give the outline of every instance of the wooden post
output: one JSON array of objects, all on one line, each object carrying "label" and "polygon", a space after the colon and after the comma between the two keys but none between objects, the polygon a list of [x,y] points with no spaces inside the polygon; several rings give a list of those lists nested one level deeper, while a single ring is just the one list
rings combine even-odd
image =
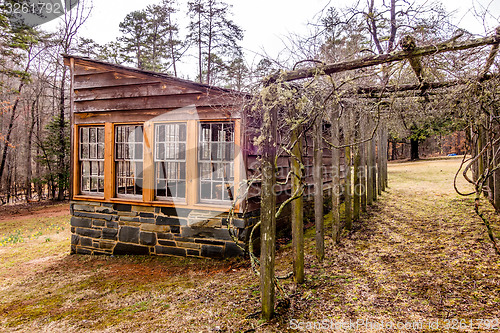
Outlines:
[{"label": "wooden post", "polygon": [[388,187],[388,131],[386,126],[384,125],[382,129],[383,129],[383,140],[382,144],[383,150],[383,173],[384,189],[385,191]]},{"label": "wooden post", "polygon": [[372,159],[372,141],[370,141],[366,143],[366,201],[367,205],[372,205],[373,203],[374,198],[373,193],[373,182],[374,170],[373,172],[374,167]]},{"label": "wooden post", "polygon": [[276,171],[275,162],[277,139],[277,107],[273,107],[263,118],[262,131],[266,136],[263,143],[261,165],[262,174],[261,193],[261,224],[260,229],[261,233],[260,278],[261,303],[262,317],[265,320],[270,320],[274,314],[275,292],[275,288],[274,284],[275,274],[274,266],[275,260],[276,228],[276,196],[274,190],[274,186],[276,182]]},{"label": "wooden post", "polygon": [[[500,213],[500,169],[499,169],[494,172],[493,176],[494,182],[493,203],[494,206],[497,213]],[[500,166],[500,144],[493,147],[493,152],[496,153],[495,164],[494,162],[494,167]]]},{"label": "wooden post", "polygon": [[[359,220],[360,214],[361,197],[360,192],[361,181],[360,178],[360,164],[361,160],[360,155],[360,148],[359,143],[353,146],[353,193],[353,220]],[[357,109],[354,113],[354,142],[358,142],[360,137],[359,118],[359,112]]]},{"label": "wooden post", "polygon": [[[480,154],[484,146],[483,141],[484,133],[481,125],[479,125],[478,128],[477,150],[477,154]],[[478,157],[477,166],[478,164],[477,171],[477,177],[479,178],[484,172],[484,161],[483,156]]]},{"label": "wooden post", "polygon": [[366,212],[367,210],[367,171],[366,173],[367,168],[366,147],[366,143],[361,143],[359,148],[360,160],[360,170],[359,168],[360,176],[359,174],[360,181],[360,185],[359,189],[361,198],[361,208],[362,212]]},{"label": "wooden post", "polygon": [[371,188],[373,201],[377,200],[378,191],[377,182],[377,172],[376,151],[376,133],[370,142],[371,149],[370,147],[370,163],[371,167],[370,170],[372,178]]},{"label": "wooden post", "polygon": [[316,230],[315,236],[316,244],[316,255],[318,260],[321,261],[324,259],[324,230],[323,207],[323,191],[322,168],[322,117],[317,115],[313,130],[313,165],[314,193],[315,228]]},{"label": "wooden post", "polygon": [[[346,145],[345,150],[345,156],[344,160],[345,164],[345,184],[344,188],[345,218],[345,227],[348,231],[352,229],[352,201],[351,197],[352,193],[351,188],[351,147]],[[351,140],[350,121],[349,110],[346,110],[346,118],[344,124],[344,141],[345,145],[351,144]]]},{"label": "wooden post", "polygon": [[378,195],[381,195],[383,190],[384,190],[383,171],[383,146],[382,141],[383,141],[381,124],[380,126],[379,124],[377,139],[377,186],[378,184],[377,189]]},{"label": "wooden post", "polygon": [[[303,223],[303,198],[302,196],[292,201],[292,241],[293,263],[295,282],[300,284],[304,282],[304,246]],[[302,159],[302,140],[298,139],[300,131],[300,128],[296,128],[292,133],[291,141],[295,143],[292,149],[293,156],[291,158],[291,165],[294,175],[292,178],[292,193],[295,193],[301,190],[302,186],[302,171],[301,167]]]},{"label": "wooden post", "polygon": [[[332,146],[332,216],[332,239],[334,243],[338,241],[338,239],[340,232],[340,162],[340,149],[334,148]],[[340,146],[339,134],[339,115],[338,104],[333,111],[331,121],[331,134],[332,144],[335,146]]]}]

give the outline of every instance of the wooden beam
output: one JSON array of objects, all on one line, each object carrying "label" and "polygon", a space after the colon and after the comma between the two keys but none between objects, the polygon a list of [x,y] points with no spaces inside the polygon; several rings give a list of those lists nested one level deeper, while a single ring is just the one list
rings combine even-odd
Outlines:
[{"label": "wooden beam", "polygon": [[186,155],[186,201],[188,205],[195,205],[199,200],[198,193],[199,195],[199,183],[197,158],[198,144],[198,122],[195,120],[188,120],[187,122]]},{"label": "wooden beam", "polygon": [[113,123],[105,122],[105,129],[104,168],[104,200],[108,201],[115,196],[115,185],[114,150],[114,128]]},{"label": "wooden beam", "polygon": [[495,44],[500,42],[500,31],[496,35],[459,42],[453,41],[419,47],[417,47],[412,51],[400,51],[387,54],[369,56],[359,59],[331,64],[305,68],[297,70],[288,71],[278,74],[272,76],[267,79],[266,84],[280,80],[283,81],[291,81],[313,77],[317,75],[326,75],[388,63],[404,60],[405,59],[433,55],[445,52],[464,50],[482,46]]},{"label": "wooden beam", "polygon": [[144,134],[143,157],[143,201],[149,202],[154,200],[155,196],[154,191],[154,161],[153,157],[154,139],[154,124],[151,122],[145,122],[143,129]]}]

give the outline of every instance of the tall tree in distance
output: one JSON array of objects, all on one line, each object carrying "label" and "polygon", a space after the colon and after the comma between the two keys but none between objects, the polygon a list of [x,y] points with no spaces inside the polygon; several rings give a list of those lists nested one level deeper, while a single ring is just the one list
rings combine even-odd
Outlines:
[{"label": "tall tree in distance", "polygon": [[[122,35],[119,39],[121,46],[121,52],[125,55],[124,62],[133,63],[137,68],[160,72],[167,72],[172,71],[174,76],[177,76],[177,62],[183,53],[184,43],[178,38],[179,30],[178,26],[175,22],[174,16],[177,12],[176,4],[175,0],[164,0],[161,5],[150,5],[146,9],[129,13],[120,24],[120,30]],[[120,58],[119,53],[112,43],[106,46],[108,47],[102,49],[104,58],[110,58],[114,62]]]},{"label": "tall tree in distance", "polygon": [[212,74],[216,71],[215,67],[225,64],[229,64],[233,59],[241,57],[242,53],[241,48],[238,44],[243,38],[243,30],[229,18],[231,14],[230,10],[231,6],[219,0],[195,0],[188,3],[188,13],[191,20],[188,27],[189,31],[188,38],[197,49],[198,63],[198,79],[200,83],[213,84]]},{"label": "tall tree in distance", "polygon": [[137,68],[144,69],[145,59],[145,49],[148,42],[147,33],[147,16],[145,11],[134,11],[126,15],[125,19],[119,25],[120,31],[122,34],[119,41],[123,44],[123,49],[127,62],[133,62]]}]

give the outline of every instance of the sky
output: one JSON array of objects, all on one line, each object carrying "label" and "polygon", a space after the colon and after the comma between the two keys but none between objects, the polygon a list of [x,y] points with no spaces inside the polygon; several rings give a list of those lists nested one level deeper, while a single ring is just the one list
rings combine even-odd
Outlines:
[{"label": "sky", "polygon": [[[306,34],[308,30],[307,23],[315,20],[323,9],[333,6],[343,8],[353,4],[355,0],[224,0],[232,5],[233,19],[244,31],[244,39],[242,44],[249,65],[255,65],[264,53],[275,58],[282,49],[287,36],[293,33]],[[93,0],[93,10],[91,16],[81,31],[81,36],[93,39],[100,44],[115,40],[119,35],[119,24],[129,12],[143,9],[150,4],[158,3],[162,0]],[[473,33],[484,35],[494,29],[500,20],[500,0],[441,0],[448,11],[456,11],[455,18],[457,25]],[[492,15],[488,19],[489,26],[485,27],[473,16],[474,8],[479,11],[483,8],[487,8]],[[182,13],[186,12],[188,0],[177,0]],[[190,72],[190,64],[184,63],[180,72]],[[57,23],[52,22],[43,26],[47,29],[53,29]],[[184,17],[178,22],[182,26],[187,26],[188,20]],[[432,2],[429,0],[416,0],[422,4]]]}]

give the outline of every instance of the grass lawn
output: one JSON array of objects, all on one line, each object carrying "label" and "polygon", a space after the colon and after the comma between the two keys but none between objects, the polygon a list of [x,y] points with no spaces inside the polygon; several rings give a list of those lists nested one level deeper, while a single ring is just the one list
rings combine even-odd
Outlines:
[{"label": "grass lawn", "polygon": [[[340,242],[334,246],[328,236],[326,243],[326,259],[320,264],[314,257],[314,229],[306,231],[306,282],[298,287],[290,280],[283,281],[283,288],[291,300],[289,308],[278,309],[278,316],[269,323],[262,323],[258,318],[246,317],[259,309],[259,279],[252,273],[246,260],[219,260],[132,256],[116,256],[110,257],[69,255],[69,215],[51,217],[43,214],[0,220],[0,331],[34,332],[153,332],[284,332],[293,331],[291,320],[302,323],[327,319],[334,323],[363,320],[373,327],[360,326],[358,332],[396,331],[375,327],[377,323],[423,323],[422,331],[446,332],[446,324],[462,323],[462,331],[488,331],[485,326],[500,316],[500,256],[495,254],[481,221],[473,212],[473,199],[458,196],[453,190],[453,176],[459,164],[459,159],[452,159],[389,164],[389,188],[358,222],[350,233],[345,232]],[[290,246],[285,244],[277,254],[277,269],[280,275],[292,270]],[[484,199],[482,206],[500,237],[499,219]],[[459,188],[468,189],[467,184],[460,179]],[[441,324],[436,330],[428,323]]]}]

